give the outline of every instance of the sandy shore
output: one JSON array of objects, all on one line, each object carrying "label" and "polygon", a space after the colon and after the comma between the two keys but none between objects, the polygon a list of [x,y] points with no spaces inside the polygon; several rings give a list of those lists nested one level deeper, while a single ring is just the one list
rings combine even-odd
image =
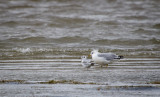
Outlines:
[{"label": "sandy shore", "polygon": [[[1,97],[59,97],[114,97],[160,97],[160,84],[159,80],[160,76],[159,68],[159,62],[160,62],[158,58],[140,58],[142,59],[134,58],[126,58],[120,61],[110,64],[108,68],[104,67],[102,68],[96,65],[97,66],[92,67],[88,70],[82,67],[79,59],[65,59],[61,60],[57,59],[51,60],[1,60],[0,67],[0,93]],[[152,65],[149,64],[152,63]]]},{"label": "sandy shore", "polygon": [[137,86],[114,86],[102,85],[78,84],[74,85],[76,84],[17,84],[1,84],[0,87],[1,93],[0,91],[1,97],[39,97],[114,97],[112,96],[117,97],[159,97],[160,95],[159,90],[160,92],[160,87],[158,86]]}]

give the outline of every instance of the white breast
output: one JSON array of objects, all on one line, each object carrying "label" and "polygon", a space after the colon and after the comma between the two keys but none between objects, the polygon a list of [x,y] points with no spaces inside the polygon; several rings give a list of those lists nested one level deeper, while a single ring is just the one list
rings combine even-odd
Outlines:
[{"label": "white breast", "polygon": [[97,54],[93,54],[92,56],[92,60],[96,63],[101,65],[106,64],[109,62],[104,58],[102,57],[98,57]]}]

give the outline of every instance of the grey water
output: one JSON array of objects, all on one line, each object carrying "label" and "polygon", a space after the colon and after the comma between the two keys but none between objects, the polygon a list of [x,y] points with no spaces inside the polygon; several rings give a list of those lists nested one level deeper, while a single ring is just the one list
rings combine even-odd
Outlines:
[{"label": "grey water", "polygon": [[[83,97],[107,97],[105,96],[123,97],[127,96],[132,97],[147,97],[145,96],[153,97],[160,96],[159,89],[160,91],[160,17],[160,0],[0,0],[0,96],[19,97],[23,96],[26,97],[39,97],[43,96],[46,97],[50,96],[61,97],[76,97],[74,96]],[[93,49],[99,49],[100,52],[110,52],[125,56],[123,60],[111,63],[108,68],[104,67],[94,66],[87,70],[81,66],[80,59],[83,54],[88,56]],[[65,80],[66,81],[75,81],[80,83],[78,84],[61,83],[53,84],[39,84],[39,82],[48,82],[52,80],[59,81]],[[95,84],[88,84],[91,82]],[[85,84],[79,84],[81,83],[87,83]]]}]

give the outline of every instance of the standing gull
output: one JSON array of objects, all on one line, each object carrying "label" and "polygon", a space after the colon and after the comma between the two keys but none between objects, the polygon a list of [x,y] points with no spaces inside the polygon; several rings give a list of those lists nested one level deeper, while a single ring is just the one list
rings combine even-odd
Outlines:
[{"label": "standing gull", "polygon": [[81,59],[81,63],[83,67],[88,69],[89,68],[95,64],[90,61],[92,60],[87,59],[87,56],[82,56]]},{"label": "standing gull", "polygon": [[99,53],[98,50],[93,50],[91,53],[92,59],[94,62],[100,65],[101,65],[101,67],[104,65],[108,66],[108,64],[112,62],[114,60],[118,59],[122,59],[123,57],[124,56],[120,56],[113,53]]}]

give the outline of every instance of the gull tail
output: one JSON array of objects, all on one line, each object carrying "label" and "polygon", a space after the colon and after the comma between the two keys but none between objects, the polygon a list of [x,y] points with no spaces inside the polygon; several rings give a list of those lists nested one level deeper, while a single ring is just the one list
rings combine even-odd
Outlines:
[{"label": "gull tail", "polygon": [[116,58],[113,59],[123,59],[124,57],[120,55],[121,56],[119,56]]}]

